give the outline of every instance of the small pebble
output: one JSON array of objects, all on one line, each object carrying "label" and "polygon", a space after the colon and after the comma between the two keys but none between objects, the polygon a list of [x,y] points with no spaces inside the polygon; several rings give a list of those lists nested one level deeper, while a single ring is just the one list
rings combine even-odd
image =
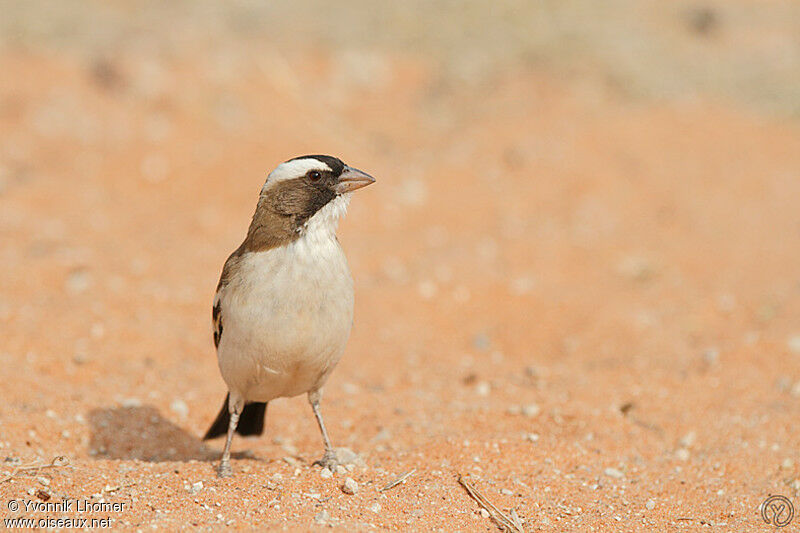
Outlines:
[{"label": "small pebble", "polygon": [[653,499],[649,499],[646,503],[646,509],[648,510],[652,510],[655,508],[656,504],[654,500]]},{"label": "small pebble", "polygon": [[82,293],[88,289],[92,282],[91,276],[86,270],[79,268],[69,274],[65,283],[66,290],[73,294],[77,294]]},{"label": "small pebble", "polygon": [[192,494],[195,494],[202,490],[204,487],[203,481],[199,481],[192,484],[190,490],[188,491]]},{"label": "small pebble", "polygon": [[295,446],[288,442],[282,442],[281,447],[285,453],[290,454],[288,455],[294,456],[298,455],[298,451],[296,447]]},{"label": "small pebble", "polygon": [[170,409],[182,419],[188,417],[188,406],[183,400],[179,399],[175,399],[170,405]]},{"label": "small pebble", "polygon": [[371,439],[375,442],[387,440],[391,439],[391,433],[388,429],[384,428],[383,428]]},{"label": "small pebble", "polygon": [[325,523],[330,520],[330,514],[327,510],[323,510],[316,514],[314,518],[315,522],[320,524]]},{"label": "small pebble", "polygon": [[491,390],[491,388],[488,382],[482,381],[477,384],[475,388],[475,393],[479,396],[488,396]]},{"label": "small pebble", "polygon": [[344,493],[352,495],[357,493],[359,488],[357,482],[351,478],[347,477],[344,482],[341,488]]},{"label": "small pebble", "polygon": [[652,262],[646,257],[634,255],[630,255],[622,259],[617,265],[617,272],[622,276],[638,281],[646,281],[652,278],[655,273],[655,268]]},{"label": "small pebble", "polygon": [[347,394],[357,394],[359,391],[359,387],[356,385],[350,382],[342,384],[342,390]]},{"label": "small pebble", "polygon": [[378,502],[374,502],[369,508],[370,511],[377,514],[378,513],[381,511],[381,506]]},{"label": "small pebble", "polygon": [[433,281],[427,280],[423,280],[418,285],[418,291],[420,295],[423,299],[429,299],[433,298],[436,294],[438,290],[436,285]]},{"label": "small pebble", "polygon": [[694,444],[696,440],[696,432],[691,431],[679,440],[682,447],[689,448]]},{"label": "small pebble", "polygon": [[604,472],[607,476],[615,478],[621,478],[624,476],[623,472],[618,469],[609,467],[610,468],[606,468]]},{"label": "small pebble", "polygon": [[513,493],[511,490],[504,488],[502,490],[501,488],[501,493],[505,495],[512,495]]},{"label": "small pebble", "polygon": [[800,334],[794,335],[789,338],[787,342],[788,347],[793,353],[800,354]]},{"label": "small pebble", "polygon": [[484,518],[489,518],[490,516],[490,514],[486,509],[482,508],[481,507],[480,512],[481,516]]},{"label": "small pebble", "polygon": [[349,465],[366,466],[363,460],[357,453],[350,449],[345,447],[335,448],[336,460],[339,464]]},{"label": "small pebble", "polygon": [[710,365],[714,365],[718,362],[720,351],[716,348],[710,348],[703,352],[703,358],[706,363]]},{"label": "small pebble", "polygon": [[536,404],[529,404],[522,407],[521,411],[524,416],[531,418],[536,417],[541,411],[540,407]]},{"label": "small pebble", "polygon": [[325,479],[331,478],[333,475],[332,471],[326,467],[324,467],[320,472],[320,476]]},{"label": "small pebble", "polygon": [[481,333],[475,335],[473,339],[473,346],[476,350],[481,351],[488,351],[491,344],[490,338],[485,334]]},{"label": "small pebble", "polygon": [[676,456],[679,460],[684,461],[688,460],[690,457],[690,453],[688,449],[684,448],[679,448],[676,452]]},{"label": "small pebble", "polygon": [[517,295],[525,295],[530,293],[534,287],[534,283],[532,278],[528,277],[518,277],[511,281],[509,287],[512,292]]}]

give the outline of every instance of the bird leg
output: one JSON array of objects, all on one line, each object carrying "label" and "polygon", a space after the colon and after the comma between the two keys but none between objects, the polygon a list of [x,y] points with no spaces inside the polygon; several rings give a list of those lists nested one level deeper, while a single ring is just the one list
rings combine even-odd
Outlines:
[{"label": "bird leg", "polygon": [[335,452],[332,446],[326,430],[320,408],[321,390],[317,390],[308,393],[308,398],[320,429],[324,443],[325,451],[322,458],[314,462],[315,465],[326,467],[332,470],[337,464],[337,460]]},{"label": "bird leg", "polygon": [[232,469],[230,463],[230,450],[233,437],[238,424],[239,419],[243,406],[244,401],[238,400],[234,401],[232,395],[229,401],[229,408],[230,416],[226,441],[221,460],[217,472],[219,478],[232,477]]}]

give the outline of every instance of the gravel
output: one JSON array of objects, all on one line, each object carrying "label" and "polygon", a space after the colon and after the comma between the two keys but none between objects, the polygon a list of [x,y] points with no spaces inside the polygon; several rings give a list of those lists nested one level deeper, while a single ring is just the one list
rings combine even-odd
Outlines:
[{"label": "gravel", "polygon": [[354,495],[358,492],[359,488],[358,484],[355,480],[350,477],[347,477],[342,485],[342,491],[346,494]]},{"label": "gravel", "polygon": [[182,419],[184,419],[188,416],[189,410],[186,402],[181,399],[174,399],[170,406],[171,411],[172,411]]},{"label": "gravel", "polygon": [[488,382],[482,381],[477,384],[475,388],[475,392],[478,396],[485,397],[489,395],[491,391],[491,387]]},{"label": "gravel", "polygon": [[800,354],[800,334],[796,335],[793,335],[788,339],[787,344],[788,348],[795,354]]},{"label": "gravel", "polygon": [[332,518],[330,514],[327,510],[323,510],[318,513],[314,516],[314,521],[319,524],[323,524],[327,522]]},{"label": "gravel", "polygon": [[541,412],[541,408],[536,404],[528,404],[521,407],[521,413],[525,416],[531,418],[535,417]]}]

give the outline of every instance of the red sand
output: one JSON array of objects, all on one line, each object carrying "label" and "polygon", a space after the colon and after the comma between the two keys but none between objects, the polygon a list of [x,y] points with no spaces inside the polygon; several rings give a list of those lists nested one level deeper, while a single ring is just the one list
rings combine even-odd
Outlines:
[{"label": "red sand", "polygon": [[[761,117],[706,98],[684,105],[623,100],[599,88],[564,84],[543,74],[515,74],[485,88],[439,87],[426,65],[405,58],[385,58],[386,80],[374,86],[350,86],[339,80],[328,56],[293,58],[288,69],[213,70],[203,61],[180,63],[128,57],[92,67],[74,57],[20,52],[0,56],[0,281],[1,481],[17,466],[65,455],[71,464],[0,482],[0,516],[112,518],[112,526],[127,529],[315,527],[315,518],[341,529],[494,530],[456,480],[463,473],[499,509],[515,509],[529,531],[766,530],[758,506],[769,494],[782,494],[799,503],[800,329],[800,126]],[[261,183],[276,162],[306,153],[330,152],[378,177],[378,183],[356,196],[339,232],[356,281],[356,322],[346,355],[328,385],[323,407],[333,442],[358,452],[366,464],[347,474],[360,484],[355,496],[340,491],[345,475],[324,479],[311,462],[321,454],[320,437],[305,398],[272,402],[263,438],[235,440],[234,478],[219,481],[213,471],[222,443],[199,441],[225,395],[211,341],[210,302],[223,261],[244,235]],[[6,501],[49,498],[125,503],[123,512],[75,513],[9,512]],[[381,494],[377,489],[410,469],[417,469],[407,482]]]}]

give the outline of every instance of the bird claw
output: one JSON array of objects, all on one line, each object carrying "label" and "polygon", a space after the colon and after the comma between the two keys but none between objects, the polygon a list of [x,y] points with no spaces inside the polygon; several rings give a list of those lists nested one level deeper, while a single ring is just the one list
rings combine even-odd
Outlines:
[{"label": "bird claw", "polygon": [[220,463],[217,469],[217,476],[220,478],[225,478],[232,477],[233,473],[230,463]]},{"label": "bird claw", "polygon": [[333,470],[339,463],[336,456],[335,452],[331,450],[327,450],[324,454],[322,458],[315,461],[312,465],[318,465],[324,468],[328,468],[329,470]]}]

